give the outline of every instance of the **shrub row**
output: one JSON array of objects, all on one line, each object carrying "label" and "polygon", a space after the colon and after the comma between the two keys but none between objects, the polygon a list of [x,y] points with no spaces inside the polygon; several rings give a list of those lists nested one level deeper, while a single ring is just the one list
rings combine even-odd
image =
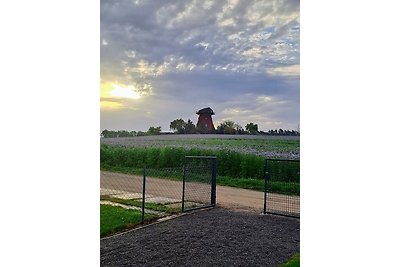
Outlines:
[{"label": "shrub row", "polygon": [[269,160],[268,163],[269,180],[272,181],[276,181],[292,183],[300,183],[300,161],[281,161]]},{"label": "shrub row", "polygon": [[265,160],[263,157],[230,151],[215,151],[196,149],[195,148],[189,149],[169,147],[159,148],[130,148],[102,145],[100,149],[100,161],[102,166],[130,168],[141,168],[146,165],[149,168],[168,168],[179,167],[183,165],[184,156],[217,156],[217,174],[223,176],[228,176],[234,178],[242,178],[263,179],[263,172]]}]

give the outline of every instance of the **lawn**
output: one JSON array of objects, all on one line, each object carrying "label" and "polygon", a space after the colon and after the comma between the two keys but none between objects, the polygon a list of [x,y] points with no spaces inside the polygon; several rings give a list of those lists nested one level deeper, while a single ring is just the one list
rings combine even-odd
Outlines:
[{"label": "lawn", "polygon": [[296,253],[289,261],[281,266],[282,267],[299,267],[300,265],[300,253]]},{"label": "lawn", "polygon": [[[119,207],[108,205],[100,205],[100,236],[102,237],[107,236],[122,230],[131,228],[141,223],[141,211],[137,210],[130,210]],[[153,216],[145,213],[145,220],[153,219]]]}]

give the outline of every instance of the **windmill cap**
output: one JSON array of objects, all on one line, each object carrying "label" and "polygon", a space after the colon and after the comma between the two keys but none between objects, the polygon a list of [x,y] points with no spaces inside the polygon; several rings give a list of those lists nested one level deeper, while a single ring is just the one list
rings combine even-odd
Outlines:
[{"label": "windmill cap", "polygon": [[204,108],[196,112],[196,114],[208,114],[215,115],[214,111],[209,107],[205,108]]}]

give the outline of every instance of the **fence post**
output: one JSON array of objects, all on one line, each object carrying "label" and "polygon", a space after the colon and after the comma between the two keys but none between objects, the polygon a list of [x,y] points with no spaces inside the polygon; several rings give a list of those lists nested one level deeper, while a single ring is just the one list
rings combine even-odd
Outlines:
[{"label": "fence post", "polygon": [[266,214],[267,207],[266,203],[267,201],[267,188],[268,172],[268,166],[267,168],[268,159],[265,160],[264,171],[264,214]]},{"label": "fence post", "polygon": [[145,193],[146,189],[145,191],[146,179],[146,166],[144,166],[143,178],[142,195],[142,215],[141,222],[143,225],[144,221],[145,207]]},{"label": "fence post", "polygon": [[216,203],[216,169],[216,158],[213,158],[211,159],[212,163],[212,171],[211,192],[211,205],[215,207]]},{"label": "fence post", "polygon": [[187,157],[184,157],[183,170],[183,181],[182,198],[182,212],[184,212],[184,208],[185,192],[185,187],[186,173],[187,161]]}]

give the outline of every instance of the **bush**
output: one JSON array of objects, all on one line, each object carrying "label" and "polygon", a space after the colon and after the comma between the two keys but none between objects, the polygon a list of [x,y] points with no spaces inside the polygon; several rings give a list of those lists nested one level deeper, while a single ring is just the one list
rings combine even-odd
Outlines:
[{"label": "bush", "polygon": [[269,160],[268,163],[269,179],[272,181],[279,181],[293,183],[299,183],[300,181],[300,162],[298,161],[281,161]]},{"label": "bush", "polygon": [[183,148],[173,148],[169,147],[161,148],[131,148],[117,147],[102,145],[100,151],[100,162],[102,166],[130,168],[141,168],[145,165],[149,168],[166,168],[179,167],[183,165],[184,156],[217,156],[217,174],[223,176],[228,176],[234,178],[248,178],[263,179],[263,174],[264,158],[259,156],[254,155],[242,154],[235,152],[215,151],[195,149],[186,150]]}]

